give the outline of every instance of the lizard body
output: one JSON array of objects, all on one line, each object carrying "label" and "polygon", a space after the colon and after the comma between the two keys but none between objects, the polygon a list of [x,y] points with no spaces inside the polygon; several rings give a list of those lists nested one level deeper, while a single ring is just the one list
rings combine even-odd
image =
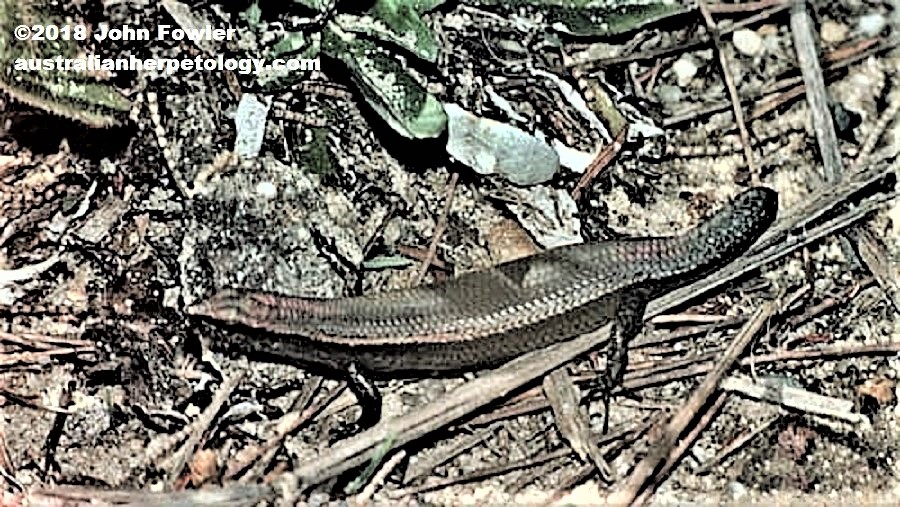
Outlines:
[{"label": "lizard body", "polygon": [[188,313],[244,329],[245,335],[225,345],[229,348],[272,355],[292,361],[346,371],[356,368],[384,375],[435,374],[488,367],[614,322],[606,380],[612,384],[620,382],[627,361],[627,342],[640,330],[645,305],[650,299],[691,282],[727,264],[745,252],[773,222],[777,212],[777,193],[759,186],[743,192],[707,220],[683,235],[658,238],[638,238],[560,247],[435,284],[356,297],[321,299],[289,297],[269,293],[226,290],[188,308]]}]

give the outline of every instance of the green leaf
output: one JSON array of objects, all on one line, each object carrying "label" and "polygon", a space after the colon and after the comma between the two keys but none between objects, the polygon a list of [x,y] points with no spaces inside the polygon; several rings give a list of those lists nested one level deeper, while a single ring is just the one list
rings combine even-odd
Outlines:
[{"label": "green leaf", "polygon": [[390,434],[377,445],[368,464],[359,474],[356,479],[349,483],[344,489],[344,494],[352,494],[360,490],[366,484],[377,469],[378,466],[392,449],[396,440],[396,435]]},{"label": "green leaf", "polygon": [[576,36],[604,36],[624,33],[641,28],[645,24],[685,12],[689,9],[684,3],[671,0],[480,0],[482,4],[501,5],[508,8],[529,7],[543,13],[553,28],[560,32]]},{"label": "green leaf", "polygon": [[552,26],[557,31],[576,36],[605,36],[625,33],[642,28],[645,24],[658,21],[664,18],[685,12],[686,8],[681,5],[668,2],[659,1],[642,4],[629,5],[625,3],[618,5],[579,9],[563,7],[552,7],[547,10],[546,15]]},{"label": "green leaf", "polygon": [[[288,32],[283,39],[274,45],[266,56],[270,58],[284,57],[289,55],[294,58],[307,59],[313,59],[319,56],[321,52],[321,33]],[[264,70],[256,76],[256,82],[260,87],[260,91],[272,91],[287,88],[308,77],[308,73],[304,71],[299,72],[286,70],[285,68],[279,69],[270,68]]]},{"label": "green leaf", "polygon": [[[425,60],[432,63],[436,61],[439,49],[438,44],[431,30],[423,20],[420,15],[416,1],[404,0],[378,0],[370,10],[372,17],[381,21],[387,25],[389,32],[384,34],[390,41],[398,44]],[[413,42],[412,46],[401,44],[411,38]]]},{"label": "green leaf", "polygon": [[393,43],[416,55],[423,60],[433,63],[437,60],[439,48],[431,30],[422,19],[417,8],[417,2],[410,0],[377,0],[368,11],[366,15],[360,16],[345,14],[337,16],[335,20],[345,31],[361,33],[373,38]]},{"label": "green leaf", "polygon": [[50,12],[48,7],[29,2],[15,2],[8,0],[0,0],[0,89],[16,100],[51,113],[79,121],[91,127],[107,127],[121,124],[131,106],[127,98],[114,88],[91,78],[88,70],[27,70],[27,60],[34,58],[46,59],[60,57],[67,59],[79,58],[84,53],[75,40],[64,40],[22,41],[12,37],[14,28],[18,25],[62,25],[62,18]]},{"label": "green leaf", "polygon": [[413,4],[413,8],[416,12],[420,13],[425,13],[430,11],[445,3],[445,0],[413,0],[409,3]]},{"label": "green leaf", "polygon": [[322,175],[327,175],[333,173],[337,165],[335,158],[328,145],[328,129],[323,127],[311,127],[310,132],[312,138],[310,142],[304,146],[299,156],[300,162],[299,166],[311,173]]},{"label": "green leaf", "polygon": [[329,23],[322,50],[346,65],[366,101],[392,128],[402,135],[411,139],[432,138],[437,137],[443,133],[446,127],[447,118],[440,102],[415,81],[401,65],[372,42],[344,32],[333,23]]},{"label": "green leaf", "polygon": [[365,270],[371,271],[389,269],[395,269],[404,268],[412,265],[413,261],[406,257],[397,255],[387,256],[381,255],[383,256],[377,256],[363,262],[361,267]]},{"label": "green leaf", "polygon": [[313,10],[320,12],[324,10],[330,2],[332,0],[292,0],[296,3]]},{"label": "green leaf", "polygon": [[249,27],[254,31],[257,31],[261,18],[261,10],[259,6],[258,1],[253,1],[247,8],[242,14],[242,15],[247,22]]},{"label": "green leaf", "polygon": [[307,34],[303,32],[287,32],[284,38],[274,45],[271,50],[271,57],[278,57],[286,55],[295,55],[299,58],[313,58],[319,53],[319,39],[318,34]]}]

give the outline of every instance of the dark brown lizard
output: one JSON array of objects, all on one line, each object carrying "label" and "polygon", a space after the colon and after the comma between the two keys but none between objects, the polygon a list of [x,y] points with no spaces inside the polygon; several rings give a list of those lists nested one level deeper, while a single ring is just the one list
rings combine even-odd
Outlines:
[{"label": "dark brown lizard", "polygon": [[[226,290],[188,308],[188,313],[242,328],[244,334],[218,346],[348,372],[360,371],[397,376],[431,375],[487,367],[596,329],[613,320],[612,340],[609,347],[606,392],[621,381],[627,360],[627,343],[640,330],[645,304],[652,298],[693,281],[729,263],[746,251],[772,223],[777,213],[777,193],[759,186],[745,191],[703,223],[683,235],[657,238],[637,238],[555,248],[436,284],[357,297],[318,299],[288,297],[269,293]],[[377,390],[357,377],[356,393],[377,402]],[[367,414],[368,423],[380,417],[380,403]]]}]

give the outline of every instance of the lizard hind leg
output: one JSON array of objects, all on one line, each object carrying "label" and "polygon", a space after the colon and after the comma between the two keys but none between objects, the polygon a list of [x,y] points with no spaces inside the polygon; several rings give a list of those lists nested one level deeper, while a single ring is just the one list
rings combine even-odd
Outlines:
[{"label": "lizard hind leg", "polygon": [[628,346],[630,342],[640,331],[642,327],[643,315],[647,300],[647,296],[640,291],[629,291],[622,294],[618,305],[607,353],[607,366],[603,378],[603,399],[604,409],[603,434],[608,432],[610,404],[611,395],[614,389],[621,386],[628,360]]}]

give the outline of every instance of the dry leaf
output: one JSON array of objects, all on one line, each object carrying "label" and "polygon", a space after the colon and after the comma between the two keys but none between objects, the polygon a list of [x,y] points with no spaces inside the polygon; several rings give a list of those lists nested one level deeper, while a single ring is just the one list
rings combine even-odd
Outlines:
[{"label": "dry leaf", "polygon": [[894,401],[895,397],[894,390],[896,385],[895,381],[885,378],[879,379],[869,379],[863,384],[857,387],[857,392],[862,396],[867,396],[873,398],[881,407]]},{"label": "dry leaf", "polygon": [[211,478],[217,476],[218,465],[215,453],[211,450],[207,449],[201,449],[196,452],[189,464],[190,475],[191,483],[195,486],[201,485]]}]

